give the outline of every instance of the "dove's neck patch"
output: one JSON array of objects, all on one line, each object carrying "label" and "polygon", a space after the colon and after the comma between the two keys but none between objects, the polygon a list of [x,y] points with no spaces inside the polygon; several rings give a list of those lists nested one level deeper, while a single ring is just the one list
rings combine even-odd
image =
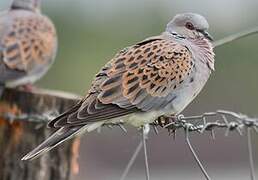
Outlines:
[{"label": "dove's neck patch", "polygon": [[172,36],[177,39],[185,39],[186,37],[179,34],[175,32],[171,32]]},{"label": "dove's neck patch", "polygon": [[14,0],[11,6],[11,10],[15,10],[20,9],[34,11],[39,11],[40,9],[41,0]]}]

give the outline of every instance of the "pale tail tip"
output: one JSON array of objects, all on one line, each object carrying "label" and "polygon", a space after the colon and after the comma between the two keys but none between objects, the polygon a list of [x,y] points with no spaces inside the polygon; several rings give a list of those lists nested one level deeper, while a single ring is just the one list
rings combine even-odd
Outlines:
[{"label": "pale tail tip", "polygon": [[43,153],[47,151],[47,148],[44,148],[38,151],[36,149],[30,152],[20,159],[23,161],[33,160],[34,159],[38,157],[43,154]]},{"label": "pale tail tip", "polygon": [[25,156],[21,158],[21,161],[27,161],[29,158],[26,156]]},{"label": "pale tail tip", "polygon": [[29,155],[31,154],[29,153],[27,154],[21,158],[21,161],[24,161],[31,160],[33,156]]}]

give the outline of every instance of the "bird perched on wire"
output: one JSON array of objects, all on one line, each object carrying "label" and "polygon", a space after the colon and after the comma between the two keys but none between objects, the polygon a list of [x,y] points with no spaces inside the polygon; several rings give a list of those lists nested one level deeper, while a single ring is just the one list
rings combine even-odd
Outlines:
[{"label": "bird perched on wire", "polygon": [[161,35],[148,38],[117,53],[114,58],[105,65],[95,77],[91,87],[86,96],[73,107],[49,123],[48,126],[57,131],[22,159],[25,160],[32,159],[49,150],[68,139],[83,132],[89,132],[101,126],[106,123],[117,122],[123,122],[137,127],[141,127],[154,121],[160,116],[165,115],[177,115],[197,96],[207,81],[211,73],[214,69],[214,54],[212,44],[212,38],[207,31],[209,24],[203,16],[192,13],[177,14],[167,25],[166,30]]},{"label": "bird perched on wire", "polygon": [[31,84],[42,77],[47,71],[49,69],[55,58],[57,47],[57,40],[55,27],[49,18],[41,14],[40,7],[40,0],[14,0],[9,10],[1,13],[0,16],[0,97],[5,86],[10,87],[24,86],[29,88]]}]

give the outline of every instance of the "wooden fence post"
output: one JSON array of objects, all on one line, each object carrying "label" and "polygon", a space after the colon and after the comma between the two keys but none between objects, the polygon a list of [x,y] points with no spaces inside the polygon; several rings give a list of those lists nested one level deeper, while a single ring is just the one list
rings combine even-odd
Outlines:
[{"label": "wooden fence post", "polygon": [[79,97],[74,95],[66,94],[59,92],[40,90],[32,93],[10,89],[6,89],[0,102],[0,180],[69,180],[72,173],[78,171],[78,168],[76,162],[78,147],[78,139],[69,141],[60,146],[38,159],[31,161],[21,161],[20,158],[34,148],[47,137],[48,137],[51,132],[46,126],[47,121],[51,116],[55,116],[69,107],[76,103]]}]

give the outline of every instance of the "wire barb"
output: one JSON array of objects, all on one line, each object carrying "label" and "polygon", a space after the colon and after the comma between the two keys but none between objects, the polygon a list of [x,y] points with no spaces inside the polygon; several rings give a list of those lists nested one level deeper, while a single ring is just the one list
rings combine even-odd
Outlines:
[{"label": "wire barb", "polygon": [[152,126],[154,131],[157,136],[159,133],[157,126],[153,125]]},{"label": "wire barb", "polygon": [[120,122],[118,125],[121,130],[125,133],[127,133],[127,131],[125,127],[124,128],[124,124],[123,126]]}]

